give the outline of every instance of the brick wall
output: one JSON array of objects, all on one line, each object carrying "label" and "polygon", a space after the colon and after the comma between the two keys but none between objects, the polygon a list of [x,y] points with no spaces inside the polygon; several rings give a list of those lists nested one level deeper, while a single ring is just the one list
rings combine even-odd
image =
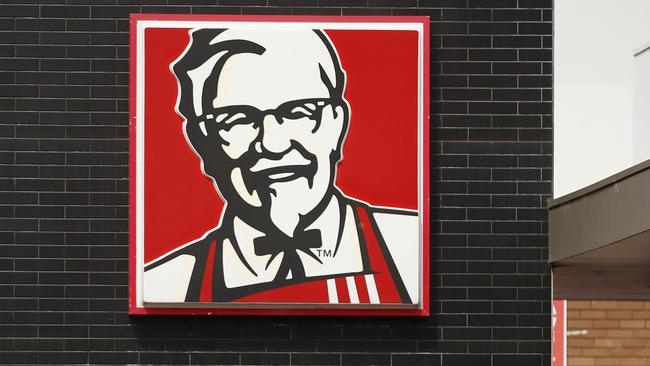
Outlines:
[{"label": "brick wall", "polygon": [[650,365],[650,302],[636,301],[568,301],[567,330],[574,333],[567,337],[567,363],[572,366],[616,366],[620,365],[633,366],[641,366]]},{"label": "brick wall", "polygon": [[[545,202],[551,192],[552,137],[551,98],[552,0],[210,0],[97,0],[1,1],[0,15],[0,363],[106,363],[412,365],[549,365],[550,288],[547,261],[547,220]],[[127,313],[128,179],[128,14],[134,12],[262,14],[425,15],[431,16],[431,317],[425,318],[128,317]]]}]

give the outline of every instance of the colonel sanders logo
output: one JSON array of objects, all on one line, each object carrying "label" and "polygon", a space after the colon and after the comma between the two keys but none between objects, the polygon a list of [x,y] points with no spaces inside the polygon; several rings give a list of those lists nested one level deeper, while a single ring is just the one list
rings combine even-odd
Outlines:
[{"label": "colonel sanders logo", "polygon": [[[190,40],[184,51],[169,67],[177,81],[178,89],[176,111],[183,121],[183,133],[188,145],[201,160],[202,173],[211,179],[215,188],[226,204],[217,227],[196,240],[180,244],[178,248],[144,265],[144,302],[157,304],[172,303],[264,303],[268,302],[348,304],[416,304],[421,300],[417,244],[420,223],[417,210],[380,207],[348,196],[337,187],[336,176],[354,109],[346,99],[346,75],[335,46],[326,33],[319,29],[225,29],[199,28],[190,31]],[[394,232],[410,233],[397,240]]]}]

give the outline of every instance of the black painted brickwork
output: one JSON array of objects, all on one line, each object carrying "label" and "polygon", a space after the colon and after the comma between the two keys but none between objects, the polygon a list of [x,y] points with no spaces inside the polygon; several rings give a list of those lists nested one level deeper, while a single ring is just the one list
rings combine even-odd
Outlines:
[{"label": "black painted brickwork", "polygon": [[[1,0],[0,19],[0,363],[115,363],[353,365],[549,365],[550,286],[547,265],[547,225],[545,201],[551,192],[552,137],[551,94],[552,0],[227,0],[213,1],[187,0],[61,0],[50,3]],[[428,318],[215,318],[131,317],[127,316],[128,181],[128,14],[134,12],[260,14],[427,15],[431,17],[431,287],[432,316]]]}]

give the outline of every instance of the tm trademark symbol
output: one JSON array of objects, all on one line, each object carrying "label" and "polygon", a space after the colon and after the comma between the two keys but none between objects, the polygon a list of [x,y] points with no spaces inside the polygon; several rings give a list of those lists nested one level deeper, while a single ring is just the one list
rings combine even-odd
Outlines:
[{"label": "tm trademark symbol", "polygon": [[331,249],[316,249],[318,258],[319,257],[332,257],[332,253]]}]

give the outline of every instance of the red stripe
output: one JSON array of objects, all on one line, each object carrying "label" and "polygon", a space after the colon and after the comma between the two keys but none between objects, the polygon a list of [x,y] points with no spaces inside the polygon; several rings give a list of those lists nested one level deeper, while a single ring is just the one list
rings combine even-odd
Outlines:
[{"label": "red stripe", "polygon": [[318,280],[299,284],[276,288],[256,293],[234,300],[234,302],[257,302],[280,303],[328,303],[328,292],[326,280]]},{"label": "red stripe", "polygon": [[347,285],[345,279],[345,277],[336,277],[335,280],[337,290],[338,300],[339,303],[350,303],[350,300]]},{"label": "red stripe", "polygon": [[367,211],[360,205],[357,209],[361,227],[366,243],[370,260],[371,269],[374,273],[374,277],[380,303],[402,303],[401,298],[391,274],[386,263],[382,249],[380,247]]},{"label": "red stripe", "polygon": [[216,245],[216,241],[213,241],[210,245],[210,247],[205,268],[202,284],[200,292],[200,302],[212,302],[213,300],[212,291],[214,255]]},{"label": "red stripe", "polygon": [[364,275],[358,275],[353,277],[356,285],[359,301],[359,303],[364,304],[366,304],[370,302],[368,292]]}]

